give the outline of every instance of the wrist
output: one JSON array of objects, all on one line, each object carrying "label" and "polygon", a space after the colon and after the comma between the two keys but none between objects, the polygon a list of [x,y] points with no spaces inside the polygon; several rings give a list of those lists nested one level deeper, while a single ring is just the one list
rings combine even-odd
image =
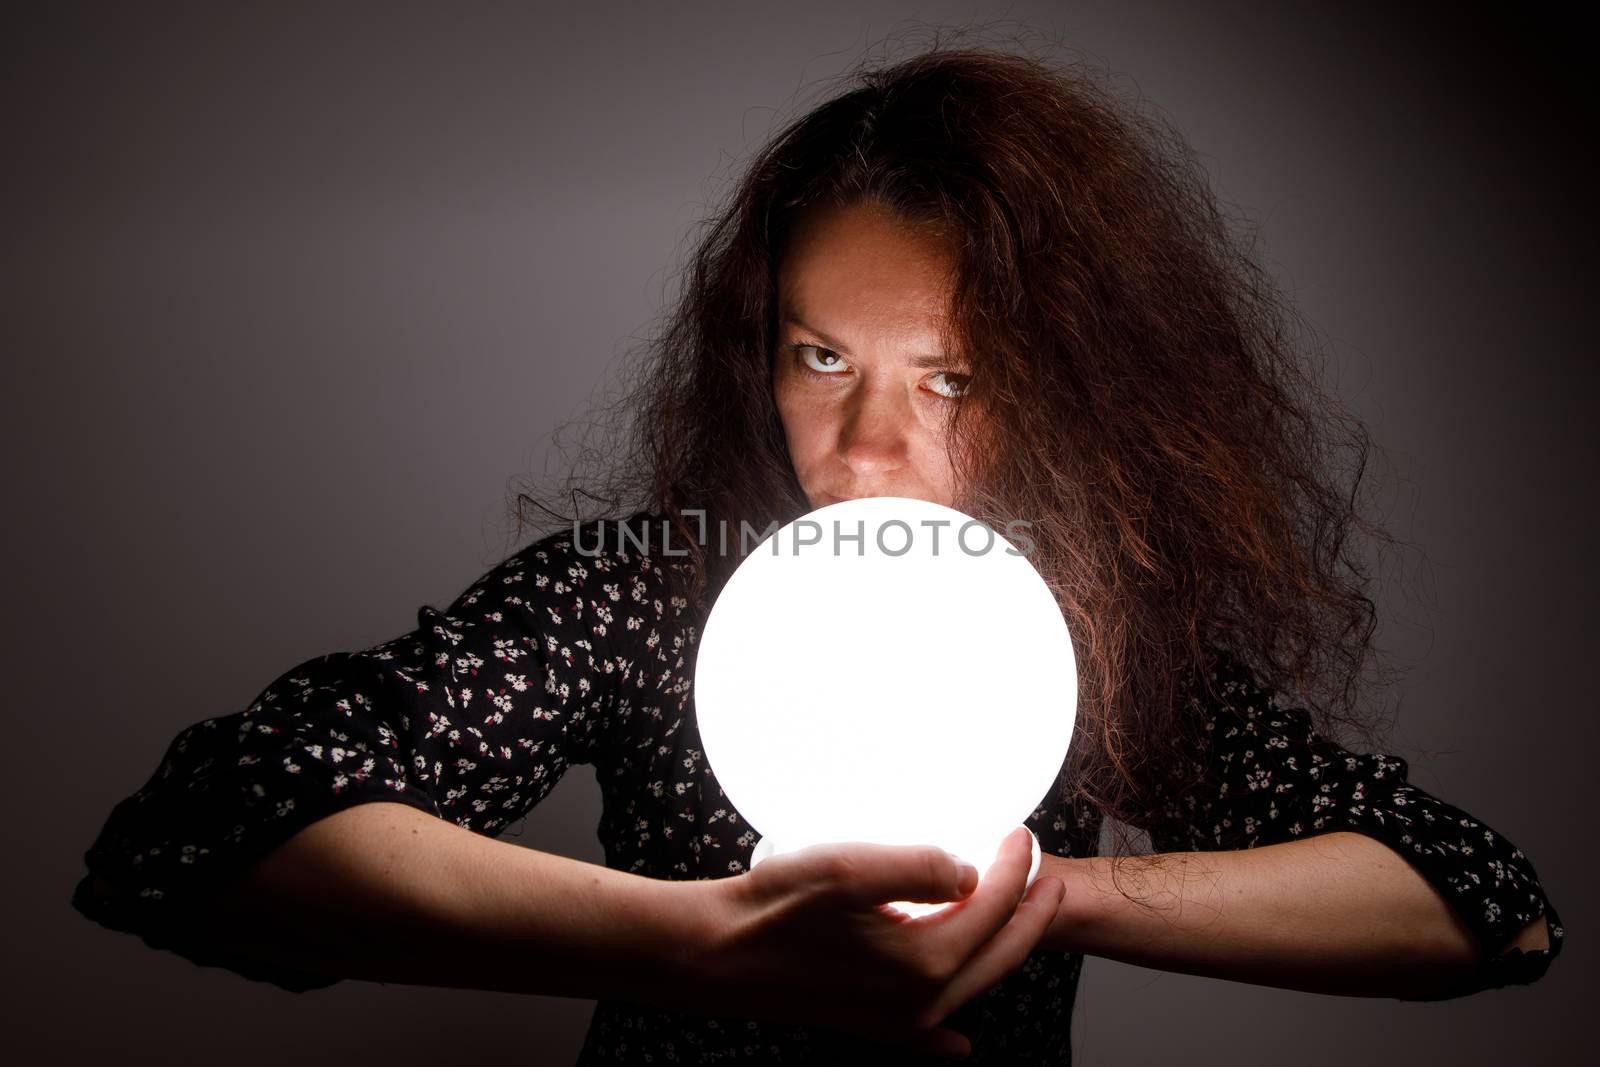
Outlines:
[{"label": "wrist", "polygon": [[652,917],[657,935],[649,938],[648,965],[656,995],[650,998],[663,1006],[684,1009],[707,1003],[731,981],[727,966],[732,929],[731,884],[735,878],[680,881],[639,878],[640,909]]},{"label": "wrist", "polygon": [[1096,857],[1067,857],[1043,853],[1038,877],[1055,877],[1062,881],[1064,890],[1055,915],[1040,942],[1040,947],[1061,951],[1082,952],[1089,939],[1086,934],[1098,923],[1103,905],[1101,893],[1096,891],[1091,874],[1091,864]]}]

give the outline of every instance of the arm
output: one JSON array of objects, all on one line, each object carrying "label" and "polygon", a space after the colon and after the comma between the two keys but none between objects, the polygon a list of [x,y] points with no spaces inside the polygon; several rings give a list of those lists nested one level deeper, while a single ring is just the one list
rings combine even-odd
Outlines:
[{"label": "arm", "polygon": [[[1321,993],[1420,1000],[1438,999],[1469,990],[1483,965],[1477,938],[1427,880],[1383,843],[1360,833],[1337,832],[1237,851],[1168,853],[1125,860],[1116,877],[1134,898],[1154,906],[1142,907],[1115,889],[1107,857],[1081,859],[1045,856],[1041,874],[1059,876],[1068,888],[1043,944],[1164,970]],[[1548,948],[1546,921],[1541,915],[1519,934],[1512,947],[1530,950]]]},{"label": "arm", "polygon": [[[818,1023],[916,1051],[953,1055],[968,1051],[967,1039],[938,1025],[952,1009],[1020,965],[1056,912],[1062,886],[1047,878],[1025,887],[1030,856],[1026,835],[1011,834],[997,862],[983,878],[938,848],[844,844],[789,854],[737,878],[672,882],[638,876],[491,840],[400,804],[370,803],[321,819],[272,851],[223,892],[188,929],[206,952],[279,970],[304,969],[378,981],[641,1002],[691,1014],[736,1012],[764,1019]],[[960,901],[930,924],[901,921],[879,905],[899,899]]]},{"label": "arm", "polygon": [[1198,765],[1205,770],[1201,789],[1179,797],[1163,789],[1165,815],[1148,828],[1158,855],[1123,860],[1120,886],[1152,908],[1132,904],[1112,884],[1109,859],[1067,861],[1071,873],[1062,913],[1049,936],[1056,944],[1175,970],[1300,989],[1416,1000],[1440,999],[1540,978],[1562,946],[1563,929],[1529,859],[1507,839],[1466,813],[1406,782],[1407,762],[1394,756],[1352,753],[1318,736],[1303,709],[1282,707],[1241,668],[1224,657],[1214,665],[1211,688],[1199,687],[1189,704],[1205,725]]},{"label": "arm", "polygon": [[185,934],[186,954],[198,962],[257,965],[274,972],[304,972],[378,981],[579,997],[662,1001],[690,987],[689,964],[715,931],[704,883],[654,880],[491,839],[403,804],[376,802],[347,808],[307,826],[254,864],[193,919]]}]

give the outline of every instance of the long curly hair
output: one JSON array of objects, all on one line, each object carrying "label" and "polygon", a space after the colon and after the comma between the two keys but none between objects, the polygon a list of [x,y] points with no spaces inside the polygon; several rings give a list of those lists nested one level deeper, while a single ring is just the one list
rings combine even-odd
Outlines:
[{"label": "long curly hair", "polygon": [[[1000,527],[1014,517],[1031,522],[1032,560],[1054,591],[1072,630],[1080,675],[1078,725],[1062,797],[1132,828],[1149,827],[1167,801],[1199,782],[1197,723],[1184,713],[1183,691],[1219,649],[1246,665],[1262,684],[1294,694],[1330,733],[1336,723],[1364,729],[1358,696],[1375,658],[1369,566],[1353,533],[1387,539],[1358,506],[1370,444],[1363,427],[1317,386],[1315,342],[1222,212],[1190,150],[1168,124],[1124,105],[1093,75],[1002,50],[939,47],[899,62],[855,71],[839,93],[786,126],[754,157],[696,246],[678,300],[634,369],[636,387],[611,406],[610,432],[587,452],[601,469],[570,476],[562,498],[581,492],[613,511],[649,510],[667,516],[693,555],[687,596],[704,608],[740,557],[704,551],[701,518],[764,529],[810,510],[790,460],[772,392],[777,266],[797,214],[811,206],[873,202],[910,227],[939,235],[955,253],[950,350],[970,353],[970,380],[950,424],[962,510]],[[523,491],[517,517],[526,521],[528,505],[572,521]]]}]

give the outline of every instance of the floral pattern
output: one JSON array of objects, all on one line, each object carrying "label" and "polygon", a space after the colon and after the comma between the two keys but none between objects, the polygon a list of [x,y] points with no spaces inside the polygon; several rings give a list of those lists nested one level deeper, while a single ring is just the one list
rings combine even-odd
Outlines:
[{"label": "floral pattern", "polygon": [[[321,988],[340,980],[233,960],[183,936],[187,906],[301,828],[344,807],[375,800],[399,801],[483,835],[497,836],[542,800],[574,763],[593,766],[604,797],[598,831],[609,867],[661,879],[720,879],[746,871],[757,837],[721,792],[699,742],[692,693],[693,654],[702,622],[673,590],[668,570],[686,565],[618,544],[590,556],[565,531],[542,538],[495,566],[442,611],[423,606],[413,631],[367,649],[315,657],[281,674],[243,711],[198,722],[177,734],[145,786],[116,805],[91,848],[72,903],[85,916],[162,948],[297,992]],[[1283,708],[1227,660],[1212,665],[1221,699],[1192,697],[1192,710],[1206,716],[1206,790],[1168,799],[1167,819],[1150,833],[1158,850],[1234,849],[1341,829],[1371,834],[1403,855],[1446,897],[1492,953],[1540,914],[1550,919],[1551,949],[1495,957],[1459,993],[1537,979],[1560,948],[1563,931],[1527,857],[1489,827],[1407,783],[1403,759],[1350,753],[1315,736],[1300,710]],[[834,1064],[879,1058],[824,1028],[677,1014],[634,1003],[601,1001],[578,1063],[747,1061]],[[1034,952],[1022,968],[961,1008],[946,1023],[973,1038],[973,1063],[1070,1063],[1070,1020],[1083,956],[1054,950]],[[1045,850],[1062,857],[1095,855],[1102,825],[1099,812],[1047,801],[1026,820]],[[640,513],[631,523],[660,531],[660,519]],[[600,532],[590,528],[579,542],[591,552]]]}]

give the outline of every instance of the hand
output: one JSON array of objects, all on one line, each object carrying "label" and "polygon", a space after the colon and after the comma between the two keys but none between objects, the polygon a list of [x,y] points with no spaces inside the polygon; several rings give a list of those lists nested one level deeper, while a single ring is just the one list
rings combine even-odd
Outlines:
[{"label": "hand", "polygon": [[[768,859],[746,875],[705,883],[715,894],[717,937],[704,959],[705,994],[729,1013],[784,1022],[821,1024],[922,1053],[960,1057],[970,1053],[970,1042],[956,1031],[939,1025],[951,1012],[1019,967],[1049,927],[1065,888],[1058,878],[1039,878],[1023,896],[1032,853],[1028,832],[1020,827],[1004,840],[995,861],[984,876],[934,846],[893,846],[859,843],[818,846]],[[891,901],[957,902],[936,913],[913,919],[887,906]]]}]

